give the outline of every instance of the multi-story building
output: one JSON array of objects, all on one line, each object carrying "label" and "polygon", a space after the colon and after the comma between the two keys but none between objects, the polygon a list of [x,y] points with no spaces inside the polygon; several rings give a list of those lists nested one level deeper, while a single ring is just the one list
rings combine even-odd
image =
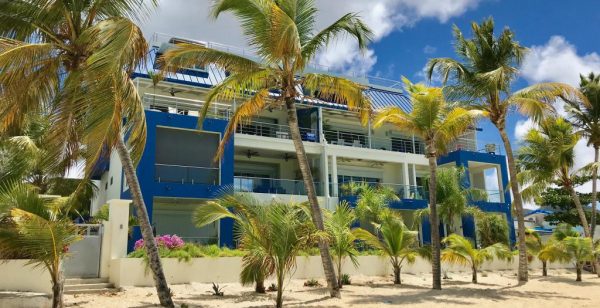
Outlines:
[{"label": "multi-story building", "polygon": [[[152,224],[157,234],[177,234],[189,241],[216,243],[230,246],[234,244],[232,222],[225,220],[203,228],[196,228],[192,222],[194,209],[219,196],[226,189],[253,194],[259,200],[305,201],[306,197],[286,119],[286,111],[279,109],[267,109],[250,122],[241,124],[227,145],[223,156],[215,162],[214,155],[229,118],[236,105],[236,100],[218,102],[211,105],[208,117],[203,124],[202,130],[198,130],[198,114],[208,90],[225,78],[226,73],[211,65],[184,69],[155,84],[152,79],[156,58],[180,39],[173,38],[151,49],[148,68],[136,71],[134,78],[145,108],[147,131],[147,143],[137,171],[142,191]],[[356,203],[356,196],[349,196],[342,184],[350,182],[361,182],[391,187],[400,199],[389,206],[401,212],[408,225],[413,223],[411,212],[427,206],[423,185],[428,172],[428,163],[422,142],[414,136],[387,125],[377,129],[361,126],[355,113],[350,111],[343,105],[299,98],[298,116],[305,148],[313,171],[320,205],[332,209],[341,200]],[[440,167],[455,165],[466,167],[467,173],[465,186],[487,190],[487,200],[473,202],[485,211],[496,212],[505,217],[511,229],[511,238],[514,242],[514,230],[512,224],[510,195],[506,189],[508,177],[505,159],[497,146],[490,144],[480,146],[476,139],[477,131],[473,130],[451,146],[451,153],[439,159]],[[96,175],[101,191],[93,202],[92,212],[109,199],[130,199],[129,193],[118,158],[113,154],[108,162],[99,165]],[[364,85],[375,110],[396,105],[408,111],[412,105],[397,82],[367,77],[352,77]],[[456,232],[475,238],[474,219],[465,217],[455,223]],[[428,220],[424,220],[419,228],[421,242],[428,242],[430,237]],[[246,55],[246,51],[213,43],[197,42],[208,46]],[[133,241],[139,236],[134,232]]]}]

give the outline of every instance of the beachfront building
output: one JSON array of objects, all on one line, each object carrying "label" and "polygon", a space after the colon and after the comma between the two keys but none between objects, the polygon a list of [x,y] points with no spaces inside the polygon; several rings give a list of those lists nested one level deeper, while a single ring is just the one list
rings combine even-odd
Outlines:
[{"label": "beachfront building", "polygon": [[[133,77],[144,104],[147,127],[147,143],[137,171],[146,205],[156,234],[176,234],[188,241],[234,246],[232,221],[224,220],[202,228],[196,228],[191,220],[195,208],[225,192],[230,191],[250,193],[260,200],[305,201],[306,197],[286,119],[285,109],[267,109],[250,122],[241,124],[218,161],[213,160],[219,142],[236,104],[236,99],[212,104],[201,131],[197,129],[198,111],[203,105],[207,91],[226,77],[226,73],[213,66],[186,68],[167,76],[160,83],[153,82],[152,74],[157,72],[156,58],[179,41],[191,41],[167,37],[162,42],[157,38],[150,52],[148,67],[137,71]],[[340,104],[299,98],[298,114],[302,138],[312,169],[320,206],[333,209],[342,199],[354,204],[356,200],[344,186],[352,181],[391,187],[401,199],[390,206],[401,212],[408,225],[413,225],[412,211],[427,207],[427,196],[423,188],[428,171],[428,162],[424,154],[424,145],[420,140],[391,126],[386,126],[376,129],[361,126],[355,113]],[[505,218],[510,227],[510,238],[514,242],[509,192],[506,188],[508,177],[505,158],[497,145],[478,142],[475,128],[451,146],[451,152],[439,160],[440,167],[453,165],[466,167],[467,173],[464,185],[487,191],[487,200],[473,202],[485,211],[497,213]],[[109,199],[131,199],[118,157],[114,154],[96,167],[95,177],[99,182],[100,191],[92,203],[92,213]],[[375,109],[398,105],[407,111],[411,109],[410,100],[404,95],[398,82],[362,76],[350,77],[368,87],[365,93],[369,96]],[[454,223],[456,233],[475,239],[475,222],[468,216]],[[249,56],[247,51],[229,46],[205,42],[193,42]],[[421,242],[429,242],[430,236],[428,220],[424,219],[419,228]],[[134,231],[131,242],[139,238],[139,232]]]}]

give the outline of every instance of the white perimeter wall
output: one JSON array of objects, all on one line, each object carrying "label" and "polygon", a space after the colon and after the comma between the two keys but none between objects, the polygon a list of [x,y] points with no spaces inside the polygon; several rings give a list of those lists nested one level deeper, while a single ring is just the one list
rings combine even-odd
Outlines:
[{"label": "white perimeter wall", "polygon": [[0,260],[0,291],[18,291],[25,292],[48,293],[52,293],[50,276],[47,270],[42,266],[28,265],[28,260],[12,260],[8,261],[4,260]]},{"label": "white perimeter wall", "polygon": [[[196,258],[188,262],[180,262],[175,259],[161,259],[167,280],[169,284],[181,284],[194,282],[203,283],[234,283],[239,281],[239,276],[242,266],[241,257],[225,257],[221,258]],[[127,286],[153,286],[154,284],[151,274],[145,267],[143,260],[139,258],[122,258],[111,260],[110,271],[110,281],[118,287]],[[343,266],[343,272],[351,275],[381,276],[392,275],[392,270],[387,258],[378,256],[359,256],[359,265],[357,269],[347,259]],[[310,257],[298,257],[296,270],[292,270],[293,278],[300,279],[320,278],[324,277],[320,256],[312,256]],[[413,265],[404,265],[402,273],[407,273],[429,275],[431,268],[430,263],[422,259],[418,259]],[[497,261],[485,263],[480,270],[516,270],[518,265],[517,259],[511,262]],[[454,272],[461,271],[470,271],[468,267],[452,266],[442,263],[442,270]],[[572,268],[572,264],[550,264],[548,268]],[[530,268],[541,268],[539,261],[534,261],[530,264]]]}]

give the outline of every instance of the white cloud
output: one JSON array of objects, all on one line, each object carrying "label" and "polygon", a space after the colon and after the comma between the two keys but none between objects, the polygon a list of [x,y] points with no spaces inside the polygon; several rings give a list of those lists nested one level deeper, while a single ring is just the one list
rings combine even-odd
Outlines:
[{"label": "white cloud", "polygon": [[[532,46],[521,67],[521,75],[531,84],[541,82],[563,82],[571,85],[577,87],[579,83],[579,75],[582,74],[586,75],[590,72],[600,72],[600,56],[596,52],[581,55],[577,53],[577,48],[561,36],[552,36],[545,45],[537,46]],[[581,139],[575,147],[575,162],[574,171],[593,161],[594,156],[593,149],[586,145],[587,139]],[[529,124],[522,121],[516,122],[515,133],[517,140],[522,128],[532,124],[528,119]],[[591,192],[591,182],[578,187],[577,191],[584,192]],[[558,102],[555,106],[559,115],[566,116],[562,102]]]},{"label": "white cloud", "polygon": [[[316,4],[319,9],[319,13],[316,21],[318,29],[322,29],[348,12],[358,12],[374,33],[374,40],[378,41],[395,31],[411,26],[423,18],[432,18],[444,23],[453,17],[458,16],[475,7],[482,0],[448,0],[444,1],[430,0],[317,0]],[[142,27],[148,37],[157,32],[202,40],[211,41],[243,47],[247,45],[240,30],[239,24],[231,14],[225,14],[215,21],[207,17],[211,1],[185,0],[161,0],[158,10]],[[317,63],[336,71],[365,73],[369,72],[378,59],[372,49],[367,50],[364,54],[358,51],[358,46],[354,41],[347,38],[341,38],[326,50],[321,53],[317,59]]]},{"label": "white cloud", "polygon": [[426,54],[435,54],[433,53],[437,52],[437,48],[433,46],[429,45],[427,45],[423,48],[423,52]]},{"label": "white cloud", "polygon": [[579,55],[575,46],[570,43],[562,36],[552,36],[548,42],[544,45],[538,46],[532,46],[524,61],[520,71],[522,76],[531,83],[546,82],[550,81],[567,83],[576,87],[579,82],[579,74],[587,74],[592,71],[596,72],[600,71],[600,56],[595,52],[583,55]]},{"label": "white cloud", "polygon": [[528,131],[536,126],[534,122],[530,119],[526,119],[528,120],[520,120],[516,122],[515,127],[514,136],[517,140],[518,141],[522,141],[524,137]]}]

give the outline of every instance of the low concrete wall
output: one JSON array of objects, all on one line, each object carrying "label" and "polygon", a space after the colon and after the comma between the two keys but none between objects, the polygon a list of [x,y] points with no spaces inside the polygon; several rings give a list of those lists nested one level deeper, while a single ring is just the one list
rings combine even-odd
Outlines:
[{"label": "low concrete wall", "polygon": [[0,287],[0,291],[17,291],[43,293],[51,294],[52,290],[50,276],[45,267],[30,265],[27,264],[28,260],[0,260]]},{"label": "low concrete wall", "polygon": [[[239,276],[242,266],[241,257],[224,257],[222,258],[196,258],[188,262],[180,262],[175,259],[162,259],[163,266],[168,283],[173,284],[179,284],[195,282],[204,283],[216,282],[221,283],[231,283],[239,281]],[[111,260],[110,271],[110,281],[118,287],[125,286],[153,286],[154,284],[151,274],[141,258],[123,258]],[[391,275],[392,271],[389,259],[379,256],[358,256],[359,267],[355,268],[348,259],[343,263],[343,272],[352,275],[380,276]],[[297,257],[297,267],[292,271],[293,278],[299,279],[320,278],[324,277],[320,256],[312,256],[310,257]],[[405,264],[403,268],[403,273],[422,274],[428,274],[432,270],[429,262],[420,258],[412,265]],[[508,262],[495,260],[484,264],[480,270],[517,270],[518,261]],[[453,272],[470,271],[468,267],[454,266],[442,263],[442,269]],[[572,268],[572,264],[550,264],[549,268]],[[541,268],[541,262],[534,261],[530,264],[530,268]]]}]

